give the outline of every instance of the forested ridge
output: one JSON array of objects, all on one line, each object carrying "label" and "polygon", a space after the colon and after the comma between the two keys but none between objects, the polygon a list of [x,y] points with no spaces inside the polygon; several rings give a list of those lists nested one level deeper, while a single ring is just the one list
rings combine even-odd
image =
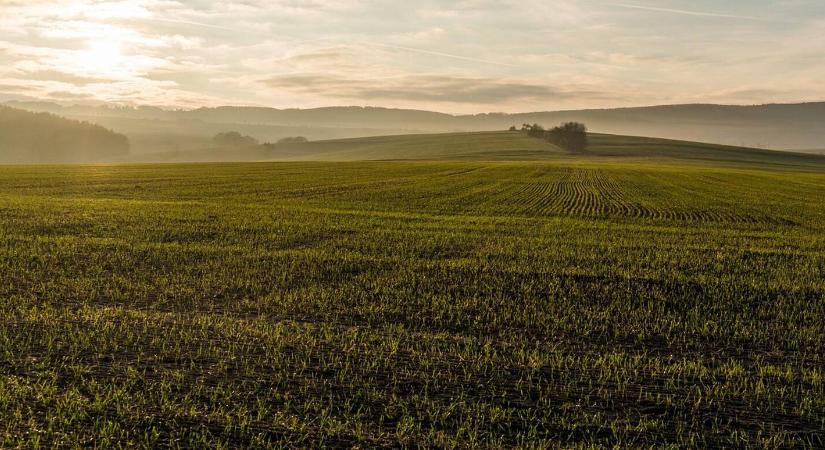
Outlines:
[{"label": "forested ridge", "polygon": [[48,113],[34,113],[0,105],[0,163],[50,163],[104,161],[117,160],[129,154],[129,142],[126,136],[91,123],[72,120]]}]

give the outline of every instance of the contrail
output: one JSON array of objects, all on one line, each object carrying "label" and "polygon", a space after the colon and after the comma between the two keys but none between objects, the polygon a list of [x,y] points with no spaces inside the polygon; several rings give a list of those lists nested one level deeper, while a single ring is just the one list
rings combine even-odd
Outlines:
[{"label": "contrail", "polygon": [[410,52],[456,59],[473,62],[509,67],[517,67],[517,66],[501,62],[475,58],[447,53],[416,48],[370,42],[361,42],[365,45],[390,49],[399,50]]},{"label": "contrail", "polygon": [[694,16],[726,18],[749,20],[761,20],[759,17],[740,15],[720,13],[697,11],[685,10],[668,8],[652,7],[638,5],[618,3],[614,3],[611,5],[624,8],[643,10]]},{"label": "contrail", "polygon": [[169,19],[153,18],[149,18],[145,20],[152,21],[179,24],[191,25],[201,27],[233,32],[237,30],[235,30],[230,28],[197,22],[180,20]]}]

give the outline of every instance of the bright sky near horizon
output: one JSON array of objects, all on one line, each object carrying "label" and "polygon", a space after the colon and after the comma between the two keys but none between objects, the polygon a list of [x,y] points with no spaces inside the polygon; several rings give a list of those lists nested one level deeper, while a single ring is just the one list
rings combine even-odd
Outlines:
[{"label": "bright sky near horizon", "polygon": [[825,100],[825,0],[617,0],[463,0],[453,1],[421,0],[390,1],[370,0],[143,0],[121,1],[65,0],[0,0],[0,100],[31,99],[76,103],[101,101],[174,107],[249,105],[302,108],[337,105],[368,105],[424,109],[459,113],[501,111],[509,112],[696,102],[744,104]]}]

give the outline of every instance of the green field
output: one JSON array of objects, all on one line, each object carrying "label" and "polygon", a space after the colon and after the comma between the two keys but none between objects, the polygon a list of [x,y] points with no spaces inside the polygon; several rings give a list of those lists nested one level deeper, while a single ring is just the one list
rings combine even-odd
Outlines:
[{"label": "green field", "polygon": [[370,158],[363,147],[314,143],[319,154],[376,159],[457,159],[450,161],[296,162],[157,165],[0,167],[0,447],[339,447],[544,448],[556,446],[824,447],[825,435],[825,158],[596,134],[588,155],[574,155],[516,133],[487,134],[420,137],[431,144],[402,144],[411,137],[375,138]]}]

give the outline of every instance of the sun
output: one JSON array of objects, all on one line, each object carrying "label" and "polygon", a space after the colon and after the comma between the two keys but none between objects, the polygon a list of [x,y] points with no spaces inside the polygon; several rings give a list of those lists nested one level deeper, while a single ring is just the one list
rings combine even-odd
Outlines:
[{"label": "sun", "polygon": [[90,74],[106,76],[116,76],[124,71],[124,57],[121,43],[115,40],[102,40],[90,43],[85,49],[79,51],[76,55],[75,62],[81,70]]}]

